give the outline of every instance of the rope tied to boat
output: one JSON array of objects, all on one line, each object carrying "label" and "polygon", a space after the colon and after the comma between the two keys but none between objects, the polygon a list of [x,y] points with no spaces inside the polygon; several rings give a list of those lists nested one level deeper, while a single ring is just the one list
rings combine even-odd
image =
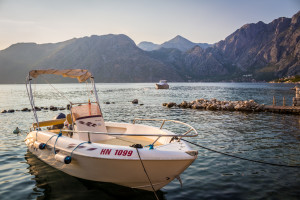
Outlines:
[{"label": "rope tied to boat", "polygon": [[72,160],[72,156],[74,151],[80,146],[83,144],[88,143],[90,144],[92,142],[88,141],[87,142],[83,142],[77,145],[72,151],[70,155],[71,156],[65,156],[63,159],[64,163],[66,164],[70,164]]},{"label": "rope tied to boat", "polygon": [[147,172],[142,160],[138,149],[141,148],[142,148],[144,147],[140,144],[134,144],[129,146],[132,147],[136,149],[138,155],[143,168],[145,173],[152,188],[154,194],[157,200],[159,200],[159,199],[154,188],[150,178]]},{"label": "rope tied to boat", "polygon": [[288,165],[273,163],[266,162],[264,161],[254,160],[238,156],[229,154],[227,153],[222,152],[206,147],[200,145],[189,141],[184,139],[180,139],[182,140],[189,143],[199,147],[207,150],[210,151],[224,155],[235,158],[239,159],[253,162],[263,164],[275,166],[282,167],[299,168],[300,168],[300,166],[294,165]]},{"label": "rope tied to boat", "polygon": [[54,148],[53,146],[54,150],[54,154],[56,154],[55,147],[55,146],[57,142],[58,138],[62,136],[62,132],[60,129],[60,132],[56,135],[51,136],[47,141],[46,143],[40,143],[39,145],[39,149],[43,150],[43,149],[47,147],[47,143],[54,137],[57,136],[56,140],[54,144]]},{"label": "rope tied to boat", "polygon": [[60,129],[59,135],[58,133],[55,143],[54,144],[53,150],[54,148],[54,154],[56,154],[55,146],[57,142],[58,138],[62,136],[62,133]]},{"label": "rope tied to boat", "polygon": [[148,144],[150,145],[146,145],[145,147],[149,147],[149,151],[150,150],[154,149],[154,145],[152,144]]},{"label": "rope tied to boat", "polygon": [[72,151],[70,155],[71,158],[73,153],[79,146],[81,146],[82,144],[89,143],[90,144],[92,142],[88,141],[87,142],[83,142],[77,145]]}]

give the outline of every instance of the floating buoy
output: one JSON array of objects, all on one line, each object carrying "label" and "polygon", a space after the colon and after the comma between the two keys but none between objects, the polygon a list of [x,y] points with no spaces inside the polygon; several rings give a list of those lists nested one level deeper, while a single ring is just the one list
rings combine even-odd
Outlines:
[{"label": "floating buoy", "polygon": [[39,149],[43,150],[44,148],[45,150],[46,144],[44,143],[40,143],[39,145]]},{"label": "floating buoy", "polygon": [[55,156],[55,160],[56,160],[63,163],[67,164],[71,163],[71,159],[72,160],[70,156],[68,156],[61,154],[56,154]]},{"label": "floating buoy", "polygon": [[12,132],[15,134],[19,134],[20,132],[20,130],[17,126],[16,129]]},{"label": "floating buoy", "polygon": [[134,99],[132,102],[132,104],[138,104],[138,99]]},{"label": "floating buoy", "polygon": [[36,149],[40,149],[41,150],[45,149],[46,145],[45,143],[40,143],[42,142],[35,141],[33,145]]}]

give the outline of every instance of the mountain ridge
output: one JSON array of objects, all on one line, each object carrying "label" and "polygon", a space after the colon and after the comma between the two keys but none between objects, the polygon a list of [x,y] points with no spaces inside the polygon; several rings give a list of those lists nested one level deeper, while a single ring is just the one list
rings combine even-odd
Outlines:
[{"label": "mountain ridge", "polygon": [[156,82],[163,78],[169,81],[248,81],[256,80],[260,81],[300,74],[300,11],[291,18],[280,17],[267,24],[263,22],[245,24],[224,39],[207,48],[203,48],[199,45],[193,43],[182,37],[178,36],[166,42],[158,50],[145,51],[138,47],[132,39],[123,34],[111,34],[99,36],[93,35],[89,37],[75,38],[63,42],[42,44],[30,43],[18,43],[0,51],[0,83],[23,83],[29,71],[33,69],[58,68],[84,68],[90,70],[94,75],[97,82]]},{"label": "mountain ridge", "polygon": [[155,44],[151,42],[145,42],[147,41],[140,42],[137,46],[143,50],[148,51],[158,50],[161,48],[174,48],[178,49],[183,52],[187,51],[188,50],[197,45],[204,49],[209,47],[213,45],[206,43],[194,43],[183,37],[179,35],[176,36],[170,40],[163,43],[159,45],[160,44]]}]

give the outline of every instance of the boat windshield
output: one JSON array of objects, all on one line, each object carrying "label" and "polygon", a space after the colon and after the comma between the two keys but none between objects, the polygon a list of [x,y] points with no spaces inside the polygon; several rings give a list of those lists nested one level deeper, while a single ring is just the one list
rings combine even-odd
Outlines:
[{"label": "boat windshield", "polygon": [[160,83],[167,83],[167,81],[165,80],[160,80]]},{"label": "boat windshield", "polygon": [[93,104],[89,103],[90,104],[83,105],[72,107],[71,112],[72,110],[72,113],[73,121],[90,116],[99,116],[101,117],[102,115],[98,105],[97,104]]}]

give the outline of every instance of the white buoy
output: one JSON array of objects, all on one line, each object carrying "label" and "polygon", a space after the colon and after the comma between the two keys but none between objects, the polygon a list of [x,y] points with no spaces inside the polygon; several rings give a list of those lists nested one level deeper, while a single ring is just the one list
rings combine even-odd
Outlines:
[{"label": "white buoy", "polygon": [[34,148],[38,149],[41,143],[37,141],[35,141],[33,147],[34,145]]},{"label": "white buoy", "polygon": [[71,162],[71,158],[72,157],[61,154],[56,154],[55,156],[55,160],[61,162],[65,164],[69,164]]}]

